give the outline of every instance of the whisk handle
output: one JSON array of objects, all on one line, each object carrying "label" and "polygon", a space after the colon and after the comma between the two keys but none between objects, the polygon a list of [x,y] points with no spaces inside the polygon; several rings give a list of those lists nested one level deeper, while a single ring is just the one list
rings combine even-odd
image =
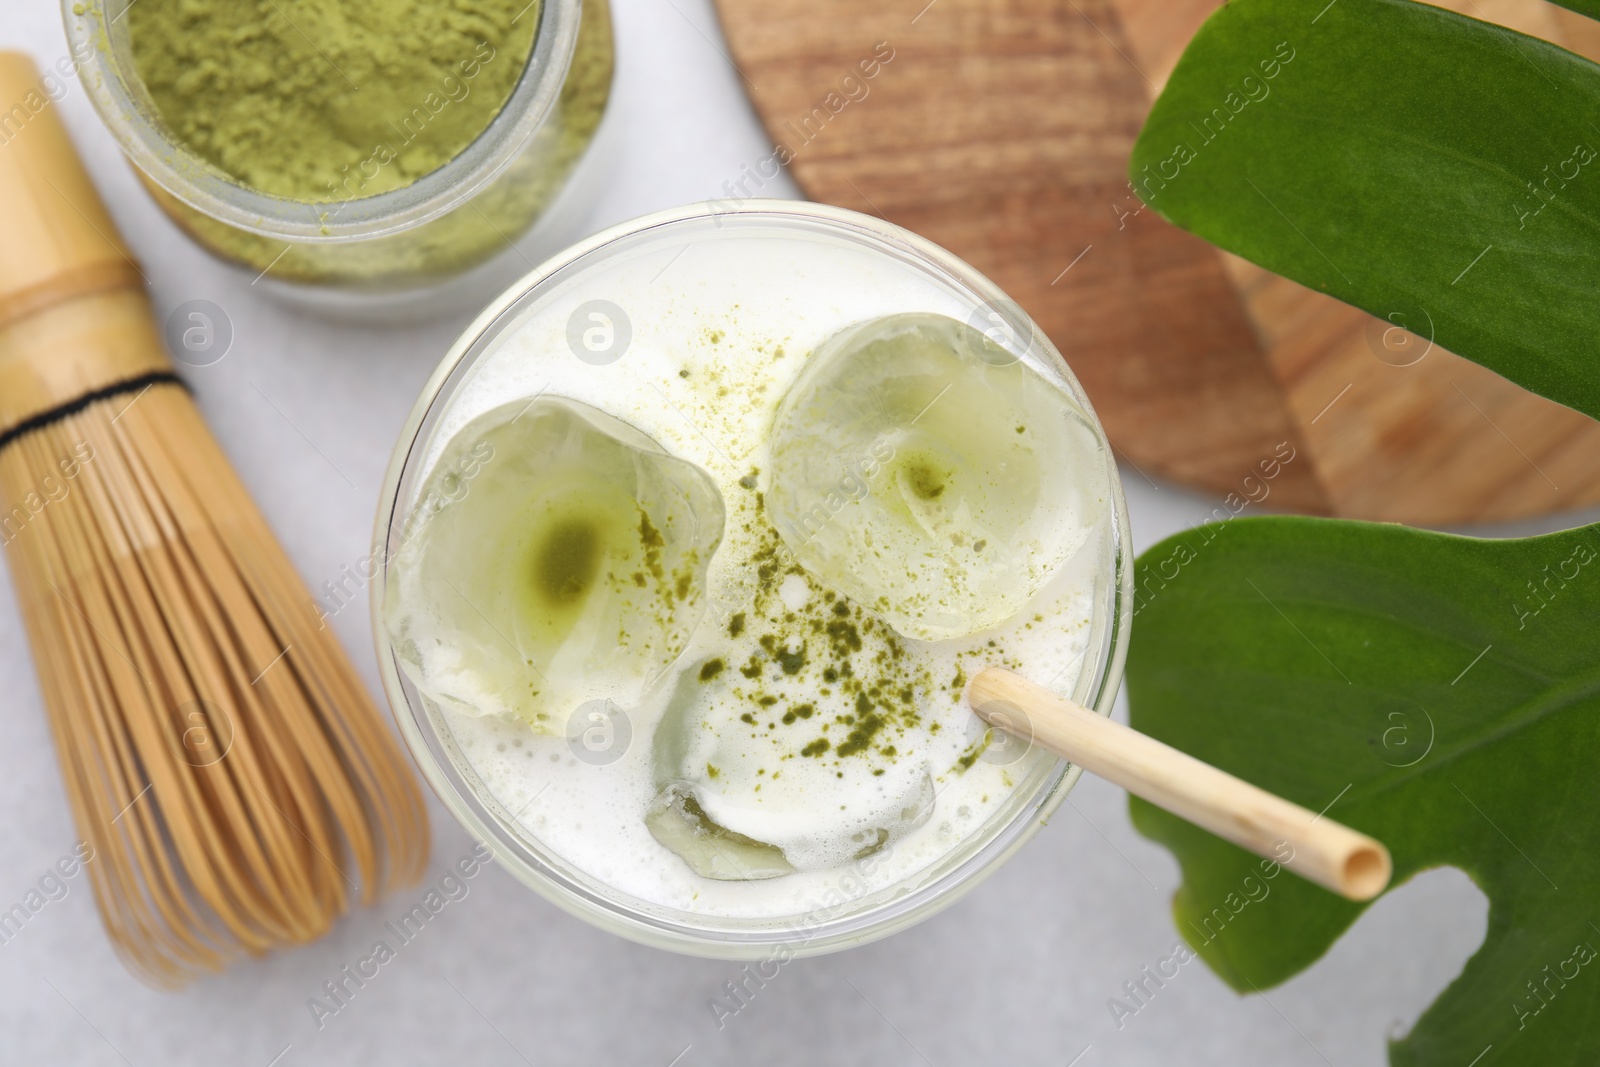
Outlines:
[{"label": "whisk handle", "polygon": [[77,155],[61,121],[51,90],[61,82],[43,78],[31,58],[18,52],[0,51],[0,232],[6,235],[0,242],[0,434],[26,426],[55,410],[124,383],[170,374],[172,367],[144,296],[145,281]]}]

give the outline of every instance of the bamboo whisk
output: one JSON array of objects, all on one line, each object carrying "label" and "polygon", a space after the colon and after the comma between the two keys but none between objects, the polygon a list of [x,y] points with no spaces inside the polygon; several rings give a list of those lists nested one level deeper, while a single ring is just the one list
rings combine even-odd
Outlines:
[{"label": "bamboo whisk", "polygon": [[34,656],[76,825],[94,854],[87,868],[110,939],[131,969],[156,984],[176,985],[238,957],[317,938],[357,896],[363,903],[420,875],[429,849],[426,816],[414,776],[305,589],[210,434],[162,348],[136,267],[121,243],[27,57],[0,51],[0,103],[22,102],[28,118],[18,131],[0,130],[0,528]]}]

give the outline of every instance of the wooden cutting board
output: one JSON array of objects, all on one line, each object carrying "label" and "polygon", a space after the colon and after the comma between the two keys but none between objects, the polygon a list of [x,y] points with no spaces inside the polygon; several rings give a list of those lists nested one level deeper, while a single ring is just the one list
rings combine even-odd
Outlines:
[{"label": "wooden cutting board", "polygon": [[[1435,347],[1413,365],[1374,318],[1226,255],[1144,211],[1127,186],[1125,163],[1149,103],[1214,0],[945,0],[863,4],[846,0],[716,0],[734,60],[780,157],[809,197],[887,218],[956,252],[1001,285],[1055,341],[1085,386],[1121,458],[1140,475],[1298,511],[1427,524],[1504,520],[1600,502],[1600,425]],[[1477,0],[1486,16],[1581,51],[1600,46],[1591,23],[1536,0]],[[758,179],[742,191],[760,196]]]}]

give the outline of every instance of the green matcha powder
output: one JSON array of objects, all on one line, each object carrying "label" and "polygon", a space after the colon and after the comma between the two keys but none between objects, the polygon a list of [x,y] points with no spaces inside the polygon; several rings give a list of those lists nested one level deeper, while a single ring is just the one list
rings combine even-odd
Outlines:
[{"label": "green matcha powder", "polygon": [[[340,203],[405,187],[450,162],[487,129],[506,104],[527,66],[541,9],[534,0],[247,0],[139,0],[127,9],[132,59],[162,121],[177,142],[239,184],[274,196],[326,205],[324,221],[337,221]],[[435,280],[471,266],[501,250],[540,216],[592,139],[609,94],[612,60],[609,14],[604,0],[586,0],[577,49],[555,114],[513,165],[470,203],[412,231],[367,241],[324,245],[291,245],[234,229],[153,188],[162,204],[204,244],[225,256],[293,281],[390,284]]]}]

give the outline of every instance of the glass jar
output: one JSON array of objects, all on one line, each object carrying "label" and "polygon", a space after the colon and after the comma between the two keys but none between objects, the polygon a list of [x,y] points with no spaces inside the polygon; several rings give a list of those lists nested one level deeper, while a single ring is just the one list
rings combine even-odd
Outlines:
[{"label": "glass jar", "polygon": [[136,69],[125,12],[138,0],[62,0],[67,34],[90,98],[154,199],[174,221],[209,252],[248,271],[260,284],[301,303],[330,310],[423,313],[495,290],[574,236],[569,227],[582,216],[582,194],[598,183],[574,178],[574,171],[589,154],[609,98],[613,61],[611,22],[606,0],[537,0],[528,14],[538,20],[527,65],[503,109],[477,138],[447,164],[405,186],[373,195],[311,202],[270,195],[244,186],[189,150],[167,130]]},{"label": "glass jar", "polygon": [[[838,249],[872,266],[872,285],[900,310],[937,312],[970,321],[1069,395],[1091,423],[1106,469],[1107,498],[1089,547],[1083,549],[1081,588],[1090,589],[1076,682],[1056,687],[1082,705],[1108,715],[1120,682],[1131,619],[1131,559],[1126,511],[1112,451],[1084,393],[1056,348],[1000,290],[965,263],[931,243],[879,219],[824,205],[771,200],[698,205],[646,217],[596,235],[545,262],[489,306],[456,342],[423,391],[400,437],[380,496],[369,591],[382,679],[401,732],[423,773],[453,815],[517,877],[562,908],[604,929],[658,947],[715,958],[764,959],[821,953],[865,942],[909,926],[951,903],[1020,847],[1055,810],[1079,776],[1079,768],[1029,747],[1005,769],[1015,780],[1010,795],[941,857],[882,885],[855,863],[807,884],[817,903],[790,914],[735,918],[668,907],[607,884],[544,843],[522,816],[530,806],[491,787],[466,755],[465,719],[420,694],[399,665],[384,619],[392,561],[426,509],[443,505],[422,492],[432,466],[451,435],[483,410],[543,392],[541,362],[576,359],[578,374],[635,374],[659,394],[658,368],[646,373],[622,360],[629,344],[648,358],[682,349],[683,322],[675,293],[701,293],[739,317],[766,315],[785,324],[796,352],[806,351],[821,319],[843,316],[830,332],[854,321],[852,282],[816,270],[783,287],[741,278],[739,266],[706,269],[723,241],[783,242],[774,256],[771,243],[749,246],[785,270],[806,251],[793,242],[821,244],[818,263]],[[652,418],[688,420],[694,402],[664,394]],[[709,330],[715,360],[782,357],[782,350],[752,357]],[[823,310],[805,325],[788,318],[798,302]],[[747,286],[739,295],[719,289],[717,270]],[[618,390],[627,383],[613,377],[583,388]],[[474,491],[454,474],[447,495]],[[706,432],[683,427],[679,444]],[[664,294],[662,279],[677,271]],[[687,378],[688,369],[662,379]]]}]

